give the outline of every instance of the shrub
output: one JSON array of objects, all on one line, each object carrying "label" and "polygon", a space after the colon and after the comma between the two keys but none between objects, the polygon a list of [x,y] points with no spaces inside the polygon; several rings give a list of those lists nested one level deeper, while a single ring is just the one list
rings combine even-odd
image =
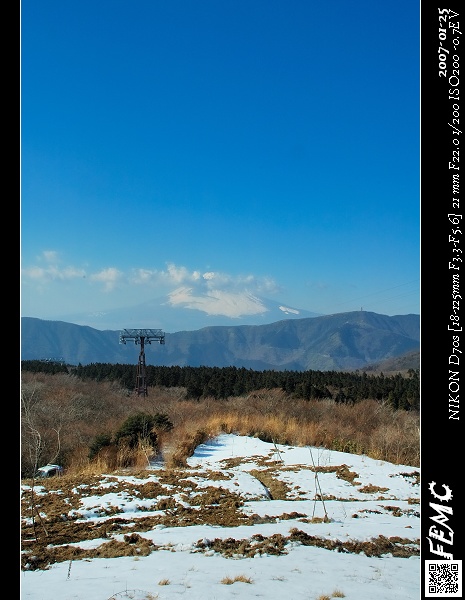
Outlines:
[{"label": "shrub", "polygon": [[99,453],[102,449],[111,445],[111,435],[107,433],[102,434],[98,434],[90,446],[88,456],[89,460],[93,460]]},{"label": "shrub", "polygon": [[114,441],[119,444],[125,444],[131,449],[136,448],[141,440],[147,442],[156,449],[157,445],[157,435],[153,430],[155,423],[155,417],[146,413],[141,412],[127,418],[127,419],[116,433],[114,437]]},{"label": "shrub", "polygon": [[165,431],[169,431],[173,429],[173,424],[170,420],[166,414],[156,413],[154,417],[154,427],[159,430]]}]

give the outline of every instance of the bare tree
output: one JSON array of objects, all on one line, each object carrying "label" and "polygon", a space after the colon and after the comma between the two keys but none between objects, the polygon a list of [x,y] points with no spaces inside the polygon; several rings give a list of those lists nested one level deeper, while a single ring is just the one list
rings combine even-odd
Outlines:
[{"label": "bare tree", "polygon": [[37,523],[37,516],[47,537],[48,533],[37,506],[35,491],[35,475],[37,471],[40,457],[44,448],[41,434],[35,423],[34,415],[36,406],[39,400],[38,388],[34,385],[21,388],[21,404],[22,412],[21,416],[22,440],[21,444],[27,444],[27,450],[32,468],[32,482],[30,490],[30,503],[31,517],[35,539],[38,540]]}]

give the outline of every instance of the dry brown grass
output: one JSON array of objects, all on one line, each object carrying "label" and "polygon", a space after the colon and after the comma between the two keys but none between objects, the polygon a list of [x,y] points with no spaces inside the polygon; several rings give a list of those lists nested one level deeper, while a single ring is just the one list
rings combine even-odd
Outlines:
[{"label": "dry brown grass", "polygon": [[241,582],[250,584],[254,582],[253,581],[250,577],[246,577],[245,575],[237,575],[232,578],[228,576],[224,577],[221,581],[221,583],[227,585],[231,585],[236,582]]},{"label": "dry brown grass", "polygon": [[[292,398],[280,390],[260,390],[248,395],[220,400],[209,398],[198,401],[184,399],[185,391],[181,388],[150,388],[148,397],[128,396],[126,391],[115,383],[86,381],[64,374],[53,375],[24,372],[22,376],[22,398],[23,402],[21,447],[23,472],[30,475],[36,456],[39,463],[54,462],[59,458],[69,473],[97,473],[108,472],[127,466],[142,468],[154,457],[154,449],[142,446],[134,450],[109,448],[102,451],[97,459],[90,461],[88,457],[89,448],[97,435],[115,432],[128,417],[139,412],[166,414],[175,427],[169,432],[157,432],[166,463],[172,467],[185,467],[196,446],[222,432],[259,437],[265,441],[300,446],[314,446],[367,455],[373,458],[399,464],[420,466],[419,414],[413,412],[397,411],[374,400],[365,400],[353,405],[338,404],[331,400],[306,400]],[[40,439],[40,451],[37,458],[37,435]]]},{"label": "dry brown grass", "polygon": [[[325,518],[294,512],[260,516],[243,512],[244,500],[239,489],[235,492],[213,485],[205,485],[206,472],[200,467],[192,468],[164,468],[156,470],[156,476],[151,469],[130,469],[130,479],[117,472],[101,475],[90,472],[41,480],[33,485],[33,481],[25,479],[21,503],[21,511],[24,518],[22,525],[23,565],[28,570],[45,569],[52,563],[105,557],[130,556],[136,559],[161,549],[170,549],[170,544],[163,548],[144,538],[144,533],[158,527],[181,527],[207,524],[214,527],[234,527],[287,520],[298,520],[305,523],[331,523],[325,512]],[[212,552],[231,558],[286,554],[291,543],[320,547],[339,552],[364,553],[368,556],[382,556],[389,553],[397,557],[417,556],[419,552],[419,540],[395,537],[387,539],[383,536],[367,541],[348,540],[344,542],[317,537],[293,527],[288,537],[278,534],[266,536],[257,533],[249,538],[231,538],[198,541],[194,550],[210,554]],[[275,455],[271,451],[268,456],[236,457],[223,460],[216,471],[208,471],[208,478],[215,482],[231,478],[229,470],[235,468],[239,463],[248,465],[247,471],[262,481],[275,498],[295,499],[295,490],[279,483],[279,474],[296,468],[272,460]],[[331,473],[353,485],[360,485],[359,474],[344,464],[334,465],[299,465],[298,468],[310,472]],[[80,513],[88,497],[107,496],[109,486],[117,503],[95,501],[95,513],[98,519],[89,526]],[[138,516],[127,519],[119,504],[121,495],[145,500]],[[419,517],[418,511],[413,508],[405,510],[393,504],[384,506],[384,510],[397,517],[405,515]],[[412,485],[419,485],[419,472],[409,469],[399,475],[411,480]],[[75,542],[102,539],[99,547],[78,548]],[[367,483],[362,490],[377,494],[381,490]],[[356,519],[365,512],[376,512],[361,510],[351,516]],[[74,515],[70,518],[63,518],[70,510]],[[196,477],[201,477],[202,485],[197,484]],[[117,532],[118,540],[112,538]]]}]

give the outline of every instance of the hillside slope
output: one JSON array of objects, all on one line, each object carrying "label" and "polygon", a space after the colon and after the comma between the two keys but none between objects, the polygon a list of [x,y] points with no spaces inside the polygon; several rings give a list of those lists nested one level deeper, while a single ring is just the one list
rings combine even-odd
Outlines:
[{"label": "hillside slope", "polygon": [[22,482],[22,592],[29,600],[80,598],[91,600],[118,598],[174,600],[180,596],[192,600],[251,598],[306,600],[316,598],[342,598],[362,600],[414,600],[420,591],[420,469],[405,465],[396,465],[363,456],[308,447],[269,444],[255,438],[223,434],[197,447],[186,469],[173,471],[152,465],[144,471],[117,473],[103,476],[59,477],[35,482],[35,493],[40,503],[43,527],[33,528],[30,517],[31,479]]},{"label": "hillside slope", "polygon": [[[256,370],[349,370],[360,369],[419,349],[420,329],[419,315],[388,316],[364,311],[356,311],[319,317],[280,321],[271,324],[255,326],[213,326],[194,331],[183,331],[167,334],[164,346],[157,343],[145,346],[147,364],[164,366],[232,366],[250,368]],[[119,345],[119,331],[102,331],[59,321],[47,321],[23,316],[21,322],[21,359],[26,360],[59,358],[73,365],[99,362],[129,364],[138,362],[140,345]]]},{"label": "hillside slope", "polygon": [[369,374],[378,374],[382,372],[384,375],[388,375],[398,373],[406,375],[410,369],[416,370],[420,369],[420,350],[413,350],[402,355],[390,358],[369,366],[363,369]]}]

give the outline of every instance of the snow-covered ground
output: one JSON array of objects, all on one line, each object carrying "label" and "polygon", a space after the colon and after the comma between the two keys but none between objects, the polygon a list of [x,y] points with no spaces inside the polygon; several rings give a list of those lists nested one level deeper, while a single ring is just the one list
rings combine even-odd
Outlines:
[{"label": "snow-covered ground", "polygon": [[[184,488],[165,484],[165,498],[174,506],[196,507],[208,516],[214,505],[198,503],[202,492],[213,488],[238,494],[244,503],[236,508],[238,514],[250,519],[242,524],[227,526],[204,524],[173,526],[161,523],[148,530],[142,529],[139,535],[157,546],[148,556],[125,556],[117,558],[89,558],[53,563],[45,570],[25,570],[21,572],[21,599],[26,600],[105,600],[125,598],[144,600],[185,598],[191,600],[221,600],[233,598],[280,600],[327,600],[338,597],[350,600],[417,600],[420,596],[420,503],[419,468],[388,463],[362,456],[312,447],[292,447],[263,442],[256,438],[224,434],[198,447],[181,476]],[[118,516],[136,523],[141,518],[170,516],[170,508],[160,509],[160,497],[142,498],[140,494],[111,491],[116,483],[141,483],[141,479],[128,474],[101,480],[105,492],[81,497],[78,508],[70,506],[69,515],[94,524]],[[76,543],[81,548],[98,548],[112,540],[124,540],[124,533],[113,532],[105,537]],[[367,542],[383,540],[393,547],[378,557]],[[154,466],[146,474],[146,482],[160,482],[163,468]]]}]

